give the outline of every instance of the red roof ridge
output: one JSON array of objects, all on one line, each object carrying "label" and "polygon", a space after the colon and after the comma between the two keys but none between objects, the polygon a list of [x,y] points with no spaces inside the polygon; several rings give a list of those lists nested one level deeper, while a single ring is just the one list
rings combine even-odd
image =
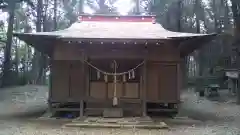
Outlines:
[{"label": "red roof ridge", "polygon": [[145,16],[147,15],[142,16],[144,15],[135,15],[129,16],[113,15],[81,15],[79,16],[79,20],[80,22],[84,22],[88,21],[87,22],[91,21],[100,22],[150,22],[155,23],[156,21],[155,16],[151,15]]}]

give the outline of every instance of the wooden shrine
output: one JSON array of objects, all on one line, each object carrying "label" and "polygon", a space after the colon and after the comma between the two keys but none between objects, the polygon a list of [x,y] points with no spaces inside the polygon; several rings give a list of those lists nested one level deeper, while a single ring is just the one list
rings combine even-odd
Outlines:
[{"label": "wooden shrine", "polygon": [[77,22],[67,29],[50,32],[24,33],[15,33],[14,35],[39,51],[49,56],[51,60],[51,83],[49,95],[49,106],[54,111],[78,111],[80,116],[89,115],[103,115],[105,109],[116,108],[121,109],[124,116],[128,115],[133,116],[142,116],[149,115],[153,112],[168,112],[172,114],[177,113],[180,100],[181,78],[181,64],[184,57],[200,47],[205,43],[211,40],[214,34],[203,34],[183,33],[168,31],[155,21],[155,16],[120,16],[86,15],[82,15]]}]

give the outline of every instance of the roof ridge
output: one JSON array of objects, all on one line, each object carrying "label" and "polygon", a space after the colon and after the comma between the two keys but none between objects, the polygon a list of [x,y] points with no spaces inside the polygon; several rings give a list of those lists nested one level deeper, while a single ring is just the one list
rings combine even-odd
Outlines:
[{"label": "roof ridge", "polygon": [[90,22],[88,21],[95,21],[100,22],[104,21],[117,22],[149,22],[156,23],[156,19],[155,16],[94,16],[88,15],[90,16],[79,16],[78,21],[84,22],[86,21]]}]

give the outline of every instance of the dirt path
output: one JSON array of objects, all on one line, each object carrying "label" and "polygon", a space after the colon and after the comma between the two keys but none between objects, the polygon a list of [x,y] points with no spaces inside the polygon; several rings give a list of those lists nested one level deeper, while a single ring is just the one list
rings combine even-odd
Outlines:
[{"label": "dirt path", "polygon": [[65,135],[109,135],[116,134],[127,135],[131,134],[138,135],[177,135],[175,134],[184,135],[236,135],[240,134],[240,107],[234,104],[230,103],[222,103],[214,102],[207,100],[203,98],[198,98],[198,96],[192,92],[185,92],[182,94],[182,98],[184,101],[179,116],[184,117],[188,117],[204,121],[199,124],[192,122],[186,124],[181,121],[176,124],[172,125],[169,130],[150,130],[128,129],[90,129],[70,128],[66,128],[62,127],[63,121],[58,120],[56,121],[35,121],[29,119],[29,115],[33,116],[41,114],[47,107],[46,100],[47,102],[47,87],[41,86],[24,86],[0,91],[0,135],[31,135],[35,134],[40,135],[58,135],[56,134]]},{"label": "dirt path", "polygon": [[192,91],[189,91],[182,93],[181,97],[184,102],[182,103],[179,115],[182,116],[187,116],[187,117],[203,121],[212,121],[216,122],[220,121],[225,122],[229,121],[231,122],[236,121],[240,121],[240,106],[239,106],[232,102],[228,102],[230,101],[233,101],[235,99],[232,99],[226,100],[226,96],[228,94],[224,91],[221,92],[219,97],[218,100],[222,100],[220,101],[227,100],[225,102],[211,101],[205,98],[206,97],[202,98],[198,97],[198,95]]}]

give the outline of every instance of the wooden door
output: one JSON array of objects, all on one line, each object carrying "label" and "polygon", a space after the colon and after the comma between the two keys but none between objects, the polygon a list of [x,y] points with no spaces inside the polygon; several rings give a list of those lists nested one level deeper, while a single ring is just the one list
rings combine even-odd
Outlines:
[{"label": "wooden door", "polygon": [[177,70],[177,66],[176,64],[164,63],[152,63],[148,65],[147,70],[147,100],[151,102],[176,102],[178,99],[178,81]]},{"label": "wooden door", "polygon": [[158,95],[160,100],[168,102],[176,102],[178,98],[177,96],[178,92],[177,77],[177,66],[175,65],[168,64],[164,64],[160,66],[159,71],[159,77],[158,84],[159,82],[158,89]]}]

